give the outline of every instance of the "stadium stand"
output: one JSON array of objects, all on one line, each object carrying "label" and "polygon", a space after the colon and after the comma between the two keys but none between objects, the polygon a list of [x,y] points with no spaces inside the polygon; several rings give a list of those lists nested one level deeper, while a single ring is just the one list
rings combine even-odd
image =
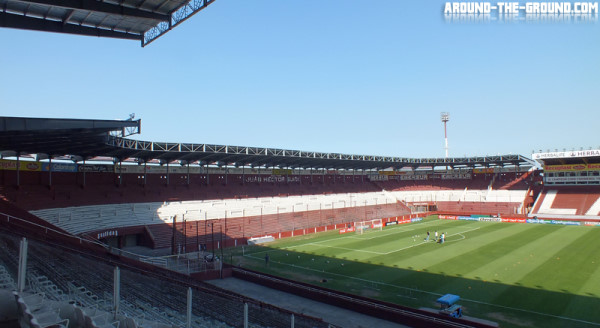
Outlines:
[{"label": "stadium stand", "polygon": [[473,174],[471,179],[452,179],[444,180],[440,179],[432,180],[397,180],[379,181],[375,183],[379,188],[391,191],[415,191],[424,190],[428,191],[435,190],[453,190],[460,189],[487,190],[493,179],[487,175],[477,174]]},{"label": "stadium stand", "polygon": [[536,203],[530,216],[534,216],[554,218],[585,218],[600,219],[600,202],[597,201],[600,199],[600,189],[597,187],[587,187],[583,186],[571,187],[566,186],[562,187],[546,187],[538,198]]},{"label": "stadium stand", "polygon": [[[54,177],[53,181],[60,181],[51,188],[39,186],[45,172],[27,172],[25,180],[38,185],[21,184],[18,189],[10,186],[14,172],[4,170],[3,174],[4,182],[10,184],[3,189],[4,196],[55,226],[75,234],[85,233],[92,238],[107,230],[116,231],[123,237],[118,241],[113,240],[111,245],[118,247],[134,244],[155,248],[177,247],[172,242],[173,223],[176,219],[177,244],[189,250],[197,250],[208,241],[207,224],[192,225],[194,221],[226,220],[227,222],[212,224],[211,234],[218,233],[217,244],[223,242],[225,246],[243,244],[247,238],[270,234],[280,237],[307,233],[306,229],[335,229],[336,225],[359,220],[403,216],[411,213],[411,204],[426,203],[436,210],[455,213],[506,214],[520,214],[526,207],[527,189],[497,190],[491,188],[492,181],[483,175],[475,179],[441,180],[444,188],[434,188],[424,183],[417,184],[412,181],[411,187],[388,191],[364,176],[350,176],[354,182],[316,183],[304,185],[300,182],[286,183],[258,182],[246,184],[233,183],[210,185],[169,185],[149,183],[144,186],[118,185],[114,173],[97,173],[106,176],[95,185],[86,178],[87,185],[83,188],[77,183],[82,173],[62,173],[62,178]],[[249,178],[259,180],[260,176],[228,174],[228,180]],[[137,235],[131,243],[124,241],[125,235]],[[218,175],[212,175],[206,180],[218,181]],[[131,180],[128,174],[122,174],[119,179]],[[183,226],[183,220],[191,223],[187,230]],[[111,178],[113,183],[106,184]]]},{"label": "stadium stand", "polygon": [[[369,206],[393,204],[398,201],[394,198],[386,197],[386,193],[361,193],[299,196],[232,199],[197,201],[185,201],[145,203],[111,204],[83,206],[37,210],[31,211],[31,213],[73,234],[79,234],[85,232],[114,228],[155,224],[160,223],[171,223],[174,216],[189,221],[261,216],[315,211],[326,209],[353,208],[358,204],[362,206]],[[316,222],[308,222],[302,220],[295,226],[302,228],[314,227]]]},{"label": "stadium stand", "polygon": [[[186,298],[186,287],[176,280],[161,277],[160,284],[156,273],[137,269],[121,268],[121,292],[122,298],[119,315],[115,318],[113,314],[112,294],[113,288],[113,266],[100,257],[82,254],[73,249],[47,245],[33,240],[29,245],[28,270],[28,285],[24,292],[15,294],[15,301],[19,307],[19,319],[23,327],[37,327],[34,320],[41,326],[56,325],[63,327],[133,327],[161,327],[184,326],[186,321],[184,313]],[[278,327],[288,325],[290,313],[264,304],[260,304],[209,285],[195,283],[193,317],[194,327],[239,327],[242,323],[243,303],[250,304],[251,321],[253,327]],[[8,271],[16,272],[18,248],[18,238],[4,232],[0,234],[0,261],[11,267]],[[319,320],[297,314],[294,323],[300,327],[329,327]]]},{"label": "stadium stand", "polygon": [[[211,250],[243,244],[253,237],[281,238],[343,228],[357,221],[376,219],[389,221],[416,217],[414,203],[429,203],[428,210],[514,214],[530,196],[530,177],[521,178],[527,170],[528,160],[518,155],[468,158],[414,159],[307,152],[291,150],[196,144],[173,144],[138,141],[125,138],[127,129],[139,129],[139,121],[51,120],[57,130],[49,129],[44,119],[0,118],[0,150],[4,156],[0,163],[0,216],[3,232],[0,236],[0,259],[12,276],[16,273],[18,237],[25,235],[31,239],[31,269],[27,290],[13,297],[14,304],[21,304],[21,320],[31,322],[31,318],[25,318],[27,302],[18,301],[34,294],[35,301],[59,308],[51,319],[69,320],[68,325],[115,327],[183,325],[186,287],[194,288],[194,319],[197,327],[241,326],[244,303],[252,308],[250,318],[256,328],[288,326],[291,313],[202,283],[199,279],[231,275],[233,269],[212,257],[213,266],[201,273],[172,268],[177,265],[202,266],[181,253],[195,252],[200,260]],[[407,309],[374,304],[367,312],[382,313],[398,322],[413,322],[421,326],[456,327],[456,323]],[[366,300],[305,285],[299,292],[307,297],[322,298],[324,294],[333,302],[355,307]],[[112,270],[117,265],[122,269],[122,304],[120,316],[111,318]],[[134,245],[170,250],[173,256],[152,258],[126,253],[121,248]],[[323,327],[328,325],[317,319],[295,314],[297,327]],[[498,176],[522,181],[497,183]],[[443,171],[430,170],[436,167],[444,167]],[[64,154],[50,158],[46,154]]]},{"label": "stadium stand", "polygon": [[[86,187],[81,186],[75,178],[82,179],[80,173],[63,173],[60,178],[56,177],[57,173],[53,174],[53,184],[51,188],[40,181],[43,173],[37,172],[20,172],[21,180],[19,188],[15,188],[14,178],[15,172],[3,171],[2,178],[4,187],[3,194],[9,199],[21,207],[30,210],[48,208],[48,203],[52,203],[52,207],[56,208],[73,206],[149,202],[161,202],[167,200],[202,200],[263,197],[342,193],[371,192],[381,191],[370,183],[355,182],[344,182],[325,184],[318,182],[311,184],[303,185],[295,183],[252,183],[243,185],[236,183],[220,184],[207,186],[202,184],[178,185],[167,185],[149,182],[146,186],[121,184],[115,182],[114,173],[97,173],[101,179],[97,183],[89,180],[89,174],[86,174]],[[210,179],[215,180],[215,175],[211,175]],[[230,178],[238,176],[233,174]],[[127,177],[128,173],[122,176]]]},{"label": "stadium stand", "polygon": [[531,178],[534,174],[534,171],[529,171],[522,173],[506,173],[496,174],[494,180],[493,189],[500,190],[525,190],[529,188],[531,184]]},{"label": "stadium stand", "polygon": [[600,218],[600,166],[600,150],[589,150],[537,153],[533,157],[543,163],[544,168],[542,178],[536,179],[539,184],[543,185],[529,214],[530,217],[541,218],[575,220],[583,220],[587,224],[595,224]]}]

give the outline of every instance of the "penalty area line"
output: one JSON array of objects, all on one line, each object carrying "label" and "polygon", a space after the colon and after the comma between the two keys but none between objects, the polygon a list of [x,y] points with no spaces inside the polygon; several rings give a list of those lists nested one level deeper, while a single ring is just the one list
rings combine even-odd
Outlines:
[{"label": "penalty area line", "polygon": [[[435,221],[430,221],[428,222],[417,222],[406,225],[387,226],[386,229],[390,232],[384,233],[385,232],[378,233],[374,231],[374,236],[370,237],[348,236],[344,238],[356,239],[361,240],[369,240],[383,237],[387,236],[401,233],[420,229],[422,227],[415,227],[416,224],[422,226],[433,223],[439,223]],[[369,235],[372,233],[368,233]]]},{"label": "penalty area line", "polygon": [[[395,250],[385,253],[381,254],[383,255],[386,255],[401,251],[414,247],[430,243],[429,241],[423,241],[423,242],[413,245]],[[465,233],[480,229],[480,227],[478,227],[476,228],[460,232],[450,235],[448,236],[460,235],[464,237],[462,239],[454,240],[452,241],[460,241],[467,238],[461,233]],[[446,241],[444,242],[448,242],[450,241]]]},{"label": "penalty area line", "polygon": [[[430,243],[425,241],[415,244],[404,247],[390,251],[386,252],[381,252],[364,250],[335,246],[331,246],[323,244],[322,243],[327,241],[320,241],[322,242],[304,243],[304,244],[287,247],[280,249],[291,249],[304,246],[311,245],[321,247],[337,249],[349,251],[367,253],[372,254],[383,255],[387,255],[409,249],[415,247]],[[461,234],[481,229],[478,227],[473,229],[467,230],[449,235],[450,236],[459,235],[463,237],[461,239],[450,241],[446,242],[452,242],[461,241],[467,238]],[[335,239],[330,239],[330,241]]]}]

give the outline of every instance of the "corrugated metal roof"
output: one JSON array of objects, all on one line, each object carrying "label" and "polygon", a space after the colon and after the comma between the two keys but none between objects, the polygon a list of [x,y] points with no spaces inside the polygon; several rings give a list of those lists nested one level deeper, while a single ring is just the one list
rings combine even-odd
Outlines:
[{"label": "corrugated metal roof", "polygon": [[156,160],[163,162],[180,162],[225,165],[309,168],[362,169],[382,169],[392,167],[398,169],[406,167],[415,168],[447,166],[455,168],[466,167],[491,167],[521,165],[528,166],[530,160],[519,155],[504,155],[480,157],[452,158],[404,158],[398,157],[316,152],[272,148],[203,144],[153,142],[129,139],[122,136],[128,136],[126,129],[133,129],[131,133],[139,133],[141,121],[115,121],[0,117],[0,153],[12,157],[18,152],[22,154],[35,154],[40,153],[52,156],[72,156],[80,158],[108,157],[121,160],[132,159],[142,162]]},{"label": "corrugated metal roof", "polygon": [[85,0],[0,0],[0,27],[4,27],[83,35],[139,40],[143,46],[148,44],[191,16],[215,1],[213,0],[133,0],[111,1]]}]

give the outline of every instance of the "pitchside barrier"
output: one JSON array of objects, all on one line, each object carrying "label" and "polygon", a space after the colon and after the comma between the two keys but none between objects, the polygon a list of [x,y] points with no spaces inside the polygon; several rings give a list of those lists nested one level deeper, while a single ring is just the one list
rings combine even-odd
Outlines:
[{"label": "pitchside barrier", "polygon": [[271,242],[275,240],[275,238],[271,236],[263,236],[261,237],[257,237],[248,239],[247,243],[249,244],[247,245],[254,245]]},{"label": "pitchside barrier", "polygon": [[413,327],[444,328],[450,327],[459,328],[487,328],[496,327],[483,322],[470,321],[430,312],[348,293],[311,284],[275,276],[245,268],[233,267],[232,272],[233,277],[262,285],[271,288],[321,302],[389,321]]},{"label": "pitchside barrier", "polygon": [[[231,245],[226,243],[226,247],[241,245],[255,238],[261,238],[270,237],[277,239],[299,236],[334,230],[338,230],[340,234],[348,233],[356,231],[355,222],[347,222],[349,223],[344,223],[300,229],[275,233],[265,234],[259,236],[255,236],[245,239],[236,239],[235,245]],[[385,226],[422,221],[425,214],[422,213],[418,214],[414,214],[382,218],[375,221],[381,221],[382,226]]]},{"label": "pitchside barrier", "polygon": [[[191,225],[187,230],[183,230],[180,225],[177,230],[177,239],[176,244],[184,253],[201,250],[208,251],[215,249],[234,247],[251,244],[262,243],[283,238],[301,236],[334,230],[341,234],[353,232],[352,233],[356,232],[355,221],[306,228],[302,228],[291,230],[286,230],[279,232],[255,234],[244,237],[236,236],[239,232],[238,226],[230,224],[230,219],[222,219],[218,220],[210,220],[210,228],[206,228],[206,221],[198,231],[198,225]],[[418,214],[410,214],[398,216],[385,217],[377,220],[384,226],[397,225],[420,221],[429,213],[420,213]],[[167,226],[168,230],[164,232],[166,237],[172,234],[172,229]],[[115,228],[119,235],[124,228]],[[98,233],[90,233],[95,237]]]},{"label": "pitchside barrier", "polygon": [[600,221],[591,221],[588,219],[551,219],[535,218],[503,217],[499,216],[495,217],[491,216],[475,215],[467,216],[445,215],[438,215],[439,219],[452,220],[474,221],[485,222],[494,222],[517,223],[544,224],[560,225],[591,226],[600,226]]},{"label": "pitchside barrier", "polygon": [[[183,237],[186,233],[179,225],[177,232],[182,235],[178,235],[177,244],[185,252],[201,250],[208,251],[215,249],[234,247],[246,245],[253,241],[263,241],[268,238],[274,240],[284,238],[307,235],[335,230],[341,233],[355,232],[354,222],[347,222],[306,228],[302,228],[291,230],[286,230],[279,232],[255,234],[244,237],[237,237],[238,229],[230,224],[230,219],[208,220],[213,228],[201,227],[199,235],[195,235],[199,232],[193,225],[187,230],[187,237]],[[415,214],[387,217],[380,219],[384,226],[410,223],[420,221],[427,213]],[[171,228],[167,226],[169,229],[165,233],[168,235],[172,234]],[[121,234],[121,228],[114,228]],[[98,234],[91,233],[94,237]]]}]

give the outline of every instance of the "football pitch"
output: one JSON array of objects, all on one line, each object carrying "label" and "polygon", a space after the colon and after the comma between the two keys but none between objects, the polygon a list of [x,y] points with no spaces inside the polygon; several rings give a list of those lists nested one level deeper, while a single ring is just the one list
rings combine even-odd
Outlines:
[{"label": "football pitch", "polygon": [[[279,240],[262,246],[245,247],[242,255],[239,247],[231,257],[234,264],[260,271],[351,293],[417,308],[422,307],[437,308],[435,300],[446,293],[459,294],[466,315],[498,322],[501,327],[600,327],[600,227],[443,220],[430,217],[420,222],[388,227],[359,234],[351,233],[341,235],[333,231]],[[444,245],[433,241],[435,231],[447,234]],[[430,241],[424,241],[427,230],[431,233]],[[265,263],[265,254],[269,254],[269,264]]]}]

